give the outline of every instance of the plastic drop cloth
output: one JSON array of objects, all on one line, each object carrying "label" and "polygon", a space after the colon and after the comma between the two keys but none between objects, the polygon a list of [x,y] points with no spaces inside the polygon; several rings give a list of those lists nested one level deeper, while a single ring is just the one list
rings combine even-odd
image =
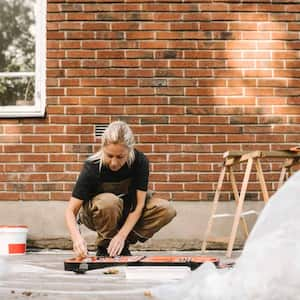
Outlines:
[{"label": "plastic drop cloth", "polygon": [[204,264],[183,280],[174,284],[163,285],[153,288],[151,292],[155,299],[167,300],[220,300],[295,300],[300,299],[300,171],[292,176],[270,199],[262,211],[245,245],[243,252],[236,262],[235,268],[229,269],[216,269],[214,265],[210,263]]}]

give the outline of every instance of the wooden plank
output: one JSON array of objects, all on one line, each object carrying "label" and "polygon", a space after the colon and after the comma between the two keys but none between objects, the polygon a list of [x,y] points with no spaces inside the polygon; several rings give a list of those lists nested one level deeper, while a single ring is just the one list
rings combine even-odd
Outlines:
[{"label": "wooden plank", "polygon": [[227,158],[240,157],[247,152],[243,151],[226,151],[225,153],[224,151],[223,158]]},{"label": "wooden plank", "polygon": [[258,157],[263,158],[300,158],[300,153],[298,152],[287,151],[283,150],[279,151],[261,151],[257,150],[259,151],[254,151],[246,153],[245,154],[241,156],[240,162],[242,162],[246,161],[250,158],[254,158]]},{"label": "wooden plank", "polygon": [[226,158],[224,164],[227,166],[232,166],[240,163],[240,157],[236,157],[234,158]]},{"label": "wooden plank", "polygon": [[300,154],[299,152],[295,152],[287,150],[280,150],[276,151],[260,151],[261,153],[261,157],[278,158],[300,158]]},{"label": "wooden plank", "polygon": [[262,151],[253,151],[251,152],[247,152],[246,154],[242,155],[241,159],[240,157],[240,162],[244,162],[249,160],[251,158],[261,157],[262,155]]}]

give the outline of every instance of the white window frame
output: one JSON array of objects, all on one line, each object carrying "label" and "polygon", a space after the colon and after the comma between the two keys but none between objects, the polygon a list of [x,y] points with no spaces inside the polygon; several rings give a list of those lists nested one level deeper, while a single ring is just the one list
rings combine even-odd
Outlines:
[{"label": "white window frame", "polygon": [[32,117],[42,117],[45,115],[46,101],[46,42],[46,14],[47,0],[36,0],[35,5],[36,30],[35,43],[35,72],[0,72],[0,77],[9,78],[31,77],[35,77],[35,86],[34,105],[16,105],[0,106],[0,118]]}]

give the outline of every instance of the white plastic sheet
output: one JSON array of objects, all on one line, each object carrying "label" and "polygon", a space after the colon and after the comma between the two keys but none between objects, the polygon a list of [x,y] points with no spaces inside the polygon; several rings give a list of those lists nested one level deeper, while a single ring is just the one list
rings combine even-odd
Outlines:
[{"label": "white plastic sheet", "polygon": [[155,299],[168,300],[278,300],[300,300],[300,171],[295,174],[272,196],[260,215],[249,237],[242,253],[233,269],[216,269],[213,264],[204,264],[180,283],[164,285],[153,288],[151,292]]}]

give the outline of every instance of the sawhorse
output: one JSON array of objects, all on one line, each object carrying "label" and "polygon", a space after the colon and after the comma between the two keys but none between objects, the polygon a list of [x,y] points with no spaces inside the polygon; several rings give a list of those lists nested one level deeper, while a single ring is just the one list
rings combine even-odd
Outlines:
[{"label": "sawhorse", "polygon": [[282,168],[279,182],[278,186],[282,185],[283,181],[287,174],[287,171],[289,171],[291,166],[295,164],[296,160],[298,162],[300,158],[300,154],[289,151],[254,151],[249,153],[242,155],[240,162],[247,162],[245,173],[243,180],[242,185],[234,218],[234,220],[230,236],[226,254],[227,257],[231,257],[233,248],[237,233],[239,222],[242,212],[250,176],[252,169],[253,164],[255,164],[258,178],[260,183],[262,193],[265,204],[269,200],[269,195],[266,184],[261,163],[261,158],[285,158],[286,161]]},{"label": "sawhorse", "polygon": [[278,188],[280,188],[283,184],[285,180],[287,180],[288,177],[292,175],[292,167],[297,165],[300,164],[300,158],[298,157],[294,157],[292,158],[288,158],[284,161],[280,174],[280,176],[278,184]]},{"label": "sawhorse", "polygon": [[[223,239],[223,241],[228,242],[226,256],[231,257],[233,248],[237,233],[238,227],[241,220],[246,238],[249,233],[248,227],[244,215],[251,213],[256,213],[255,211],[243,212],[243,207],[245,198],[252,169],[254,164],[256,168],[256,173],[258,177],[263,198],[265,203],[269,200],[269,195],[265,180],[261,163],[261,158],[285,158],[285,161],[282,167],[279,180],[278,187],[282,185],[284,181],[291,172],[291,167],[297,164],[300,164],[300,153],[288,151],[258,151],[248,152],[230,151],[224,153],[223,157],[224,159],[216,190],[213,201],[212,208],[204,238],[202,245],[202,251],[205,251],[207,246],[207,242],[210,237],[214,219],[218,217],[227,216],[234,216],[231,232],[229,239]],[[226,214],[220,215],[216,214],[218,204],[226,173],[229,173],[231,183],[236,205],[235,215]],[[240,163],[246,163],[245,173],[243,179],[240,194],[238,190],[233,170],[233,166]]]},{"label": "sawhorse", "polygon": [[[237,206],[239,199],[239,194],[234,173],[233,169],[234,165],[239,164],[241,156],[247,152],[235,151],[229,151],[224,153],[222,166],[218,181],[216,190],[213,201],[211,213],[209,218],[208,223],[204,237],[201,250],[204,252],[206,250],[208,238],[209,240],[212,229],[214,218],[233,216],[229,214],[216,214],[218,204],[222,188],[226,174],[229,174],[229,176],[235,201]],[[245,219],[242,215],[241,219],[245,236],[247,237],[249,233],[248,227]],[[224,243],[229,241],[223,240]]]}]

